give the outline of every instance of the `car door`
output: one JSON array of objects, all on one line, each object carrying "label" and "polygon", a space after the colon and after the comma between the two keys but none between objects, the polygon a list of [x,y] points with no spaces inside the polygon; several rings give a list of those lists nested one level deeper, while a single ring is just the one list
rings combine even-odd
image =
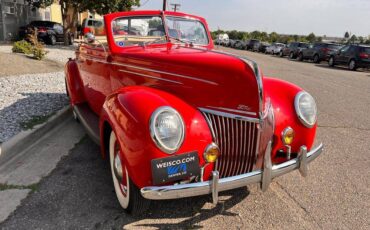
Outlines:
[{"label": "car door", "polygon": [[317,44],[310,44],[307,49],[303,49],[302,51],[304,59],[305,58],[309,58],[311,59],[313,57],[314,53],[315,45],[317,48]]},{"label": "car door", "polygon": [[86,42],[80,45],[77,56],[77,61],[79,68],[80,74],[84,87],[84,93],[86,96],[87,101],[90,106],[95,113],[99,114],[106,97],[112,92],[110,81],[110,63],[108,62],[108,58],[110,54],[108,46],[106,43],[106,36],[96,36],[95,38],[100,40],[90,43]]},{"label": "car door", "polygon": [[341,64],[347,63],[346,58],[347,56],[348,58],[348,53],[350,46],[346,46],[342,48],[337,52],[335,60],[336,63]]}]

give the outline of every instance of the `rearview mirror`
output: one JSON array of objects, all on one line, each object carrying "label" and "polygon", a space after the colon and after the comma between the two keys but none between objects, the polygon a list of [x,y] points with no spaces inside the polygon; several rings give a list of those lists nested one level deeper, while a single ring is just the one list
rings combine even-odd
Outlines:
[{"label": "rearview mirror", "polygon": [[88,34],[85,34],[85,41],[88,43],[94,43],[95,42],[95,38],[94,34],[90,33],[86,33]]}]

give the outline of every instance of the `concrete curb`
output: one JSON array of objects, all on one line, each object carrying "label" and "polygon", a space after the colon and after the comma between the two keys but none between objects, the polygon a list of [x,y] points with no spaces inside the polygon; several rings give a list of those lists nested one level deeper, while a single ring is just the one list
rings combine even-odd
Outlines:
[{"label": "concrete curb", "polygon": [[0,164],[10,158],[16,154],[23,151],[32,146],[33,145],[29,143],[36,143],[38,139],[40,139],[43,135],[62,122],[66,118],[70,116],[70,110],[71,112],[70,106],[66,106],[66,107],[59,111],[54,115],[48,119],[45,123],[37,125],[32,129],[21,132],[11,138],[5,142],[0,144]]}]

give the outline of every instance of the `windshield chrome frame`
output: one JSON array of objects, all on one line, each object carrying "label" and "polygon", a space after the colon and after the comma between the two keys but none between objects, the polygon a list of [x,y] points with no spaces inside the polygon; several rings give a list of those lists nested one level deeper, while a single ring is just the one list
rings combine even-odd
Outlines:
[{"label": "windshield chrome frame", "polygon": [[[165,27],[166,36],[169,42],[171,43],[171,37],[169,36],[167,23],[166,20],[167,17],[174,18],[179,18],[188,20],[195,21],[199,22],[203,27],[208,43],[204,44],[192,43],[193,45],[198,46],[209,46],[211,42],[211,40],[208,34],[208,32],[207,28],[201,20],[188,16],[183,16],[167,15],[163,12],[162,11],[163,19],[163,24]],[[190,42],[189,43],[190,45]]]}]

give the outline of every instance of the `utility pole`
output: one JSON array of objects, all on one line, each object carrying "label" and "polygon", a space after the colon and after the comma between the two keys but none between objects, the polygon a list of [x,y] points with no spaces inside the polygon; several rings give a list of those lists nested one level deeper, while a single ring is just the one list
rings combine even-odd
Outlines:
[{"label": "utility pole", "polygon": [[171,4],[172,7],[173,5],[173,11],[176,12],[177,12],[177,9],[182,5],[180,4]]},{"label": "utility pole", "polygon": [[163,11],[166,11],[167,5],[167,0],[163,0]]}]

